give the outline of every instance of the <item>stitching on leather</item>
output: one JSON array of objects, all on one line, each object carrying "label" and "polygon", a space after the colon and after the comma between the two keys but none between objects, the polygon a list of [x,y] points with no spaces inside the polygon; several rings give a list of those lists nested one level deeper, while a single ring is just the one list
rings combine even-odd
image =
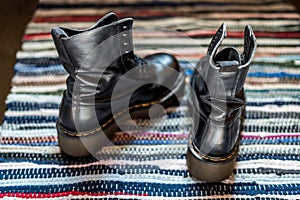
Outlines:
[{"label": "stitching on leather", "polygon": [[234,149],[228,156],[220,158],[216,158],[210,157],[203,155],[201,155],[199,151],[198,152],[192,143],[192,149],[193,147],[194,151],[196,150],[197,154],[203,159],[207,161],[220,162],[222,162],[228,160],[237,154],[239,144],[237,142]]},{"label": "stitching on leather", "polygon": [[[79,137],[86,136],[94,134],[98,131],[104,128],[113,121],[114,118],[118,117],[124,113],[127,109],[124,109],[125,110],[123,110],[115,115],[115,116],[111,118],[107,121],[104,124],[100,125],[100,127],[88,132],[80,133],[75,133],[75,134],[68,131],[61,127],[59,128],[62,129],[63,129],[62,132],[67,135],[74,137]],[[146,107],[159,103],[158,101],[152,101],[154,102],[145,103],[132,106],[128,108],[128,110],[130,110],[134,108],[145,107]]]},{"label": "stitching on leather", "polygon": [[221,26],[218,30],[217,32],[212,39],[212,40],[208,48],[208,52],[210,55],[215,48],[217,44],[220,40],[221,38],[220,36],[223,32],[223,26]]},{"label": "stitching on leather", "polygon": [[[111,118],[102,125],[100,125],[101,127],[95,129],[88,132],[80,133],[76,133],[67,131],[67,130],[60,126],[59,129],[61,129],[63,133],[69,136],[76,137],[87,136],[95,133],[100,130],[104,128],[110,123],[114,120],[113,119],[123,114],[127,109],[125,109],[123,110],[115,115],[115,116]],[[154,101],[152,102],[139,104],[131,106],[128,109],[129,111],[134,108],[144,107],[148,107],[152,105],[160,103],[160,101]],[[183,80],[185,79],[178,79],[178,81],[181,80],[185,81]],[[181,85],[180,87],[182,87]]]},{"label": "stitching on leather", "polygon": [[232,153],[229,155],[225,157],[221,158],[216,158],[210,157],[203,155],[199,154],[201,158],[204,158],[202,159],[216,162],[225,161],[231,158],[235,155],[236,155],[238,148],[238,144],[236,144],[234,149]]},{"label": "stitching on leather", "polygon": [[250,32],[248,27],[246,27],[244,39],[244,52],[242,54],[244,64],[243,62],[244,65],[247,61],[245,60],[247,59],[246,56],[249,52],[248,53],[249,49],[249,44],[248,46],[250,36],[249,35],[250,33],[248,32]]}]

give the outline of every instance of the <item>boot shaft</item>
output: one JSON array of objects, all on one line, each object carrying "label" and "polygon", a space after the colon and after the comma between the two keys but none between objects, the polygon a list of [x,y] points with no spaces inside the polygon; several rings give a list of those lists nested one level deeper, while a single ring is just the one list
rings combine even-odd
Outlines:
[{"label": "boot shaft", "polygon": [[108,99],[111,94],[111,90],[107,91],[108,85],[114,85],[119,75],[124,73],[133,67],[133,64],[127,61],[134,59],[132,37],[132,28],[133,20],[130,18],[119,20],[115,14],[111,13],[105,16],[89,29],[83,30],[76,30],[65,28],[54,28],[52,31],[52,35],[61,61],[64,67],[69,74],[70,75],[67,81],[67,89],[69,97],[71,97],[75,91],[78,97],[79,96],[82,103],[86,100],[89,101],[94,101],[94,97],[101,93],[101,99]]},{"label": "boot shaft", "polygon": [[225,156],[235,148],[237,144],[241,129],[245,103],[245,98],[243,89],[248,70],[251,62],[253,58],[256,46],[256,39],[250,26],[245,27],[244,48],[244,52],[240,55],[235,48],[231,47],[225,48],[217,52],[222,41],[226,36],[226,27],[224,23],[219,29],[208,47],[207,56],[200,60],[191,80],[191,87],[195,95],[192,94],[190,100],[193,107],[192,114],[195,123],[191,140],[195,148],[204,155],[208,155],[214,157],[220,157]]},{"label": "boot shaft", "polygon": [[250,63],[253,58],[256,47],[256,39],[250,26],[245,26],[244,45],[244,51],[241,55],[234,47],[229,47],[225,48],[218,52],[217,52],[220,45],[223,39],[227,37],[226,29],[226,25],[222,24],[215,35],[212,39],[207,52],[207,56],[200,61],[196,69],[206,85],[208,91],[211,97],[215,98],[219,98],[220,96],[225,94],[225,96],[232,97],[236,96],[242,89],[249,69]]},{"label": "boot shaft", "polygon": [[62,38],[61,41],[74,68],[75,73],[78,72],[86,72],[101,73],[110,66],[118,65],[120,67],[126,68],[125,61],[127,57],[132,56],[133,47],[132,40],[132,26],[133,20],[129,18],[113,22],[110,24],[88,31],[65,38]]},{"label": "boot shaft", "polygon": [[[87,29],[81,30],[62,27],[57,27],[52,29],[51,32],[54,43],[60,59],[64,67],[69,74],[74,77],[75,67],[71,61],[72,57],[72,53],[70,56],[68,52],[69,51],[69,47],[64,46],[63,41],[64,40],[70,40],[70,37],[78,35],[98,28],[112,23],[118,20],[118,17],[113,13],[108,13],[108,14],[103,17],[103,18],[99,19],[97,23],[89,28]],[[81,47],[84,48],[84,46]]]}]

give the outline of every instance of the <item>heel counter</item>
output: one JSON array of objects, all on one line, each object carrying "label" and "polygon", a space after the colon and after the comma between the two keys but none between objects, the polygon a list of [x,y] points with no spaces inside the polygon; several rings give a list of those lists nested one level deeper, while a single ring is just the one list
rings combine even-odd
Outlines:
[{"label": "heel counter", "polygon": [[76,129],[73,117],[72,108],[72,101],[69,100],[72,99],[68,97],[68,91],[66,90],[63,95],[60,105],[59,112],[59,116],[57,122],[59,125],[63,126],[63,127],[71,132],[76,132]]}]

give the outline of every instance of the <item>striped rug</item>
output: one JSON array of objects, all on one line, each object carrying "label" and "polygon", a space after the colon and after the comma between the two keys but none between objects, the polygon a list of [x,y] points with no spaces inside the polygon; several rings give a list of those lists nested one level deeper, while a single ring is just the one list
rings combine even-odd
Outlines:
[{"label": "striped rug", "polygon": [[[288,1],[274,0],[227,0],[158,0],[154,1],[120,0],[101,1],[93,0],[40,0],[39,6],[27,28],[23,41],[22,50],[17,53],[17,61],[11,89],[6,101],[7,109],[0,134],[0,197],[8,199],[124,199],[247,199],[300,199],[300,34],[299,15]],[[224,40],[223,46],[233,46],[242,51],[244,25],[251,24],[257,37],[258,46],[256,55],[247,78],[245,89],[247,97],[246,118],[238,159],[232,176],[220,183],[207,183],[193,179],[187,171],[186,158],[187,141],[192,119],[187,115],[185,104],[180,108],[169,108],[165,117],[161,120],[137,120],[136,124],[132,123],[125,124],[126,132],[117,132],[112,145],[104,148],[98,152],[100,160],[92,157],[84,158],[70,158],[60,153],[55,126],[59,106],[67,75],[59,61],[50,33],[51,28],[58,26],[86,28],[109,11],[114,11],[121,17],[134,17],[134,42],[137,54],[141,56],[164,50],[175,54],[186,72],[188,80],[197,61],[204,56],[211,37],[223,21],[227,23],[229,38]]]}]

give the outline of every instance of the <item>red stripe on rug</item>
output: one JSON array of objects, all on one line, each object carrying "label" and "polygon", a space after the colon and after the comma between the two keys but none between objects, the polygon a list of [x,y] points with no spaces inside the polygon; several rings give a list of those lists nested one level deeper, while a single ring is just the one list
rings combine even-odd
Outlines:
[{"label": "red stripe on rug", "polygon": [[300,137],[299,133],[294,133],[296,134],[289,134],[283,135],[285,134],[271,135],[261,135],[263,136],[257,135],[242,135],[242,139],[254,139],[258,140],[263,139],[281,139],[286,138],[284,139],[289,138],[300,138]]},{"label": "red stripe on rug", "polygon": [[[134,37],[140,38],[147,37],[182,37],[186,36],[191,37],[210,37],[214,35],[216,31],[217,30],[192,30],[194,31],[180,32],[168,32],[164,33],[156,32],[137,33],[133,33]],[[271,38],[300,38],[300,32],[263,32],[255,31],[255,33],[256,37]],[[50,32],[41,32],[43,33],[39,33],[25,34],[22,39],[26,41],[31,40],[38,40],[51,39],[51,35]],[[228,37],[237,38],[243,38],[244,36],[244,32],[229,32],[227,33]]]},{"label": "red stripe on rug", "polygon": [[[195,15],[197,17],[201,17],[204,19],[259,19],[298,19],[299,15],[295,13],[232,13],[229,15],[225,12],[223,13],[206,13]],[[31,21],[37,23],[41,23],[48,22],[46,23],[57,22],[87,22],[96,21],[103,17],[105,13],[102,14],[86,16],[76,15],[78,16],[63,16],[41,17],[36,16]],[[120,18],[129,17],[149,18],[150,19],[154,17],[172,17],[181,16],[184,14],[179,12],[173,11],[167,11],[161,10],[157,11],[151,10],[139,10],[141,11],[129,12],[118,12],[117,14]]]},{"label": "red stripe on rug", "polygon": [[[38,23],[42,23],[47,22],[47,23],[56,22],[85,22],[96,21],[103,17],[105,13],[102,15],[80,16],[60,16],[54,17],[56,16],[48,17],[34,17],[32,20],[32,22]],[[118,12],[117,14],[120,18],[131,17],[163,17],[178,16],[178,13],[169,11],[170,12],[160,11],[153,11],[149,10],[147,11],[137,11],[133,13],[131,12]]]},{"label": "red stripe on rug", "polygon": [[105,196],[109,195],[112,196],[116,196],[116,197],[120,195],[129,196],[149,196],[146,194],[132,194],[119,192],[113,193],[106,193],[102,192],[96,193],[86,192],[72,191],[68,191],[66,192],[48,193],[0,193],[0,198],[9,197],[29,198],[53,198],[69,196],[69,195],[76,196],[84,195],[95,196]]},{"label": "red stripe on rug", "polygon": [[[264,32],[256,31],[254,30],[255,35],[256,37],[275,38],[300,38],[300,32]],[[212,36],[217,32],[214,30],[194,30],[192,31],[188,31],[184,33],[191,37],[199,37],[208,36]],[[228,31],[227,33],[228,37],[231,37],[240,38],[244,37],[244,32],[232,32]]]},{"label": "red stripe on rug", "polygon": [[41,40],[51,38],[51,36],[50,32],[45,32],[41,33],[36,33],[30,34],[26,34],[23,36],[23,40],[27,41],[30,40]]},{"label": "red stripe on rug", "polygon": [[57,137],[53,136],[48,136],[42,137],[42,136],[40,137],[2,137],[2,144],[27,144],[34,143],[45,142],[43,143],[52,142],[57,142]]}]

